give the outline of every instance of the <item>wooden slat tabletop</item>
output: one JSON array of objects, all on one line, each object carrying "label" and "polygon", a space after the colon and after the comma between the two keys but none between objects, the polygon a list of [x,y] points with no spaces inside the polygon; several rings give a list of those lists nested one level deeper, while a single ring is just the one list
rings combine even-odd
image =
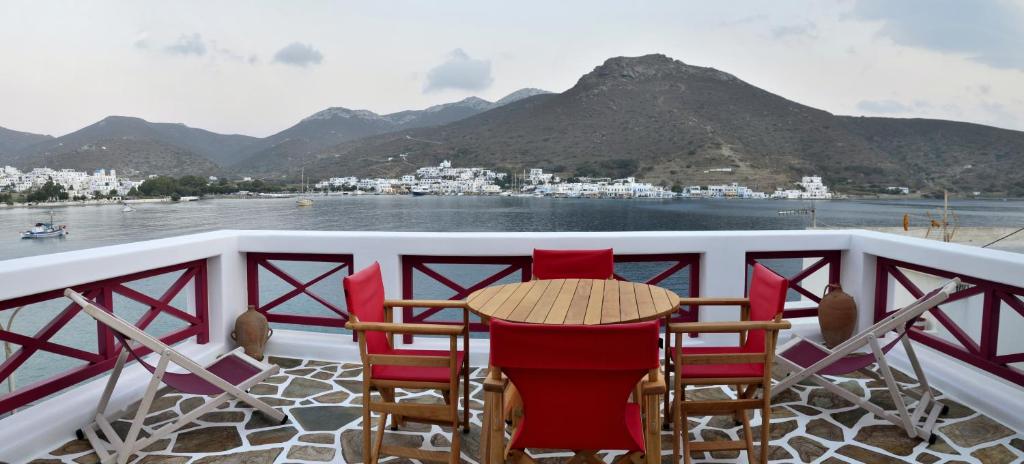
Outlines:
[{"label": "wooden slat tabletop", "polygon": [[651,285],[613,280],[589,279],[552,279],[508,284],[488,287],[472,293],[467,299],[469,310],[486,319],[496,318],[509,321],[550,324],[584,324],[589,325],[622,323],[648,320],[660,318],[674,311],[678,305],[679,297],[672,291]]}]

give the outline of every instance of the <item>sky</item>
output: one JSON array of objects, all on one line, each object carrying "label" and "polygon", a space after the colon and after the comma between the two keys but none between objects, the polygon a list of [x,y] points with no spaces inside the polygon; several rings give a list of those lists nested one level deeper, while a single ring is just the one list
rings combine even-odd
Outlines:
[{"label": "sky", "polygon": [[531,1],[501,2],[485,0],[409,1],[112,1],[0,0],[0,127],[60,136],[112,115],[137,116],[153,122],[177,122],[218,132],[263,136],[271,135],[324,108],[335,106],[389,113],[478,96],[492,101],[524,86],[562,92],[609,57],[661,53],[689,64],[713,67],[789,99],[837,114],[952,119],[1024,131],[1024,0],[837,0],[768,2],[762,1]]}]

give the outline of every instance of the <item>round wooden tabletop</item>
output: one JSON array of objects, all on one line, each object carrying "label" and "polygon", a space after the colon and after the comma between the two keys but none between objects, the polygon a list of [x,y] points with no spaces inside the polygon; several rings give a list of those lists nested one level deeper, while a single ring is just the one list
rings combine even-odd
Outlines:
[{"label": "round wooden tabletop", "polygon": [[577,324],[590,325],[623,323],[657,319],[673,312],[678,307],[679,297],[674,292],[660,287],[639,283],[598,279],[551,279],[508,284],[489,287],[473,292],[467,299],[469,310],[488,320],[492,318],[516,322],[552,324]]}]

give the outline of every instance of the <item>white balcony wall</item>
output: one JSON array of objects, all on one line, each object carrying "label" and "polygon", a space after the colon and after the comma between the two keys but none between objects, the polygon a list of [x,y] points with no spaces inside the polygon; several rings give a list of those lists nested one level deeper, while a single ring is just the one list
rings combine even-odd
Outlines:
[{"label": "white balcony wall", "polygon": [[[1023,255],[871,232],[852,231],[761,231],[557,233],[413,233],[379,232],[233,231],[222,231],[0,262],[0,301],[198,259],[208,259],[210,343],[202,346],[188,341],[178,348],[201,361],[228,350],[233,321],[246,307],[246,252],[331,253],[353,255],[356,270],[376,261],[381,263],[388,297],[401,297],[401,255],[495,256],[530,255],[533,248],[593,248],[614,247],[617,254],[699,253],[701,257],[700,294],[707,296],[740,296],[744,295],[745,254],[754,251],[842,250],[842,286],[860,304],[859,326],[870,325],[873,314],[876,257],[880,256],[960,273],[983,279],[1022,287]],[[88,422],[105,380],[103,376],[0,420],[0,461],[15,462],[69,439],[77,428]],[[1012,427],[1024,430],[1024,405],[1006,398],[1020,398],[1024,390],[944,355],[921,348],[934,385]],[[357,349],[349,336],[277,329],[268,349],[272,354],[357,361]],[[112,411],[124,407],[140,396],[148,373],[133,365],[127,372],[113,398]],[[735,320],[738,309],[702,309],[701,321]],[[487,342],[481,339],[472,342],[473,363],[480,366],[486,362]],[[968,328],[981,312],[973,309],[955,313]],[[701,336],[701,343],[716,344],[733,341],[734,337]],[[825,285],[814,277],[805,286],[816,293]],[[800,323],[811,331],[817,323],[809,317]],[[417,344],[431,344],[430,339],[417,339]],[[892,303],[899,304],[903,301],[897,294]]]}]

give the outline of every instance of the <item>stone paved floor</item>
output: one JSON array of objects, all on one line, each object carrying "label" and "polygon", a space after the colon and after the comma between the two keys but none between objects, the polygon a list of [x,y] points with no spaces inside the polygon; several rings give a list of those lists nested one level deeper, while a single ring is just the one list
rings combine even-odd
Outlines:
[{"label": "stone paved floor", "polygon": [[[361,462],[361,365],[270,357],[270,361],[282,366],[284,372],[253,388],[252,392],[284,410],[293,419],[286,425],[271,424],[250,409],[231,404],[200,417],[194,424],[150,446],[135,462],[146,463],[247,464],[309,462]],[[938,427],[939,440],[933,445],[907,438],[903,431],[819,387],[800,386],[777,397],[772,421],[771,462],[955,463],[960,462],[1006,463],[1021,462],[1024,455],[1024,436],[962,405],[946,399],[952,410]],[[389,432],[385,441],[431,449],[445,449],[451,436],[439,426],[411,424],[400,432]],[[146,423],[148,431],[196,407],[202,399],[170,392],[158,400]],[[463,443],[463,462],[477,463],[482,391],[479,381],[485,370],[474,369],[471,385],[472,430]],[[32,463],[94,463],[97,459],[86,441],[71,440]],[[698,418],[691,422],[691,431],[704,440],[737,438],[738,429],[728,416]],[[889,409],[893,408],[881,384],[864,377],[837,379],[846,388]],[[746,462],[745,452],[718,452],[694,457],[696,462]],[[403,392],[402,398],[410,401],[441,402],[440,396],[429,391]],[[731,393],[721,388],[706,388],[687,392],[694,397],[724,397]],[[534,455],[547,463],[565,462],[565,453],[540,453]],[[664,437],[665,454],[672,453],[667,431]],[[404,463],[413,461],[391,458],[382,462]],[[119,422],[118,431],[125,434],[127,422]]]}]

